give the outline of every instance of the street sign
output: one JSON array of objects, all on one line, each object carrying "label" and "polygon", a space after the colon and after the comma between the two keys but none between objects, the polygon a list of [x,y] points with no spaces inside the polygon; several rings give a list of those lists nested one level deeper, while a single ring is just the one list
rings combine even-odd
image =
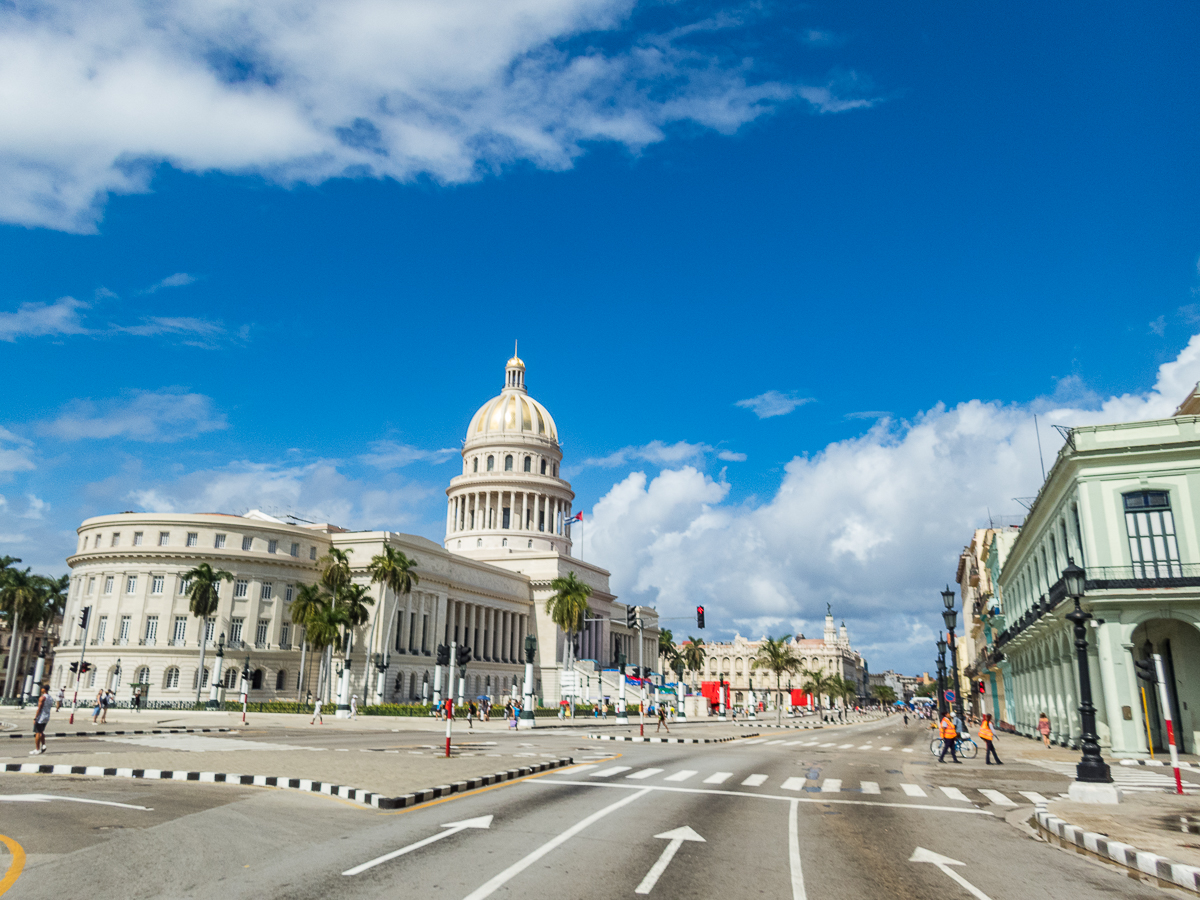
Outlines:
[{"label": "street sign", "polygon": [[956,695],[955,691],[951,689],[944,690],[944,697],[946,702],[952,704],[956,702]]}]

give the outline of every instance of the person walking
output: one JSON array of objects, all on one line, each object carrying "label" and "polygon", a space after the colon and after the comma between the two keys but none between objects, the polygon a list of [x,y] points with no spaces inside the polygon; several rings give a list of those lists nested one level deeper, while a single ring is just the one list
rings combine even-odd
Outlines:
[{"label": "person walking", "polygon": [[102,690],[97,693],[93,710],[93,724],[98,724],[101,711],[104,701],[104,691]]},{"label": "person walking", "polygon": [[350,702],[350,712],[349,719],[356,719],[358,710],[358,702],[357,695],[352,695]]},{"label": "person walking", "polygon": [[978,730],[978,735],[986,744],[985,764],[992,765],[991,761],[994,756],[996,765],[1003,765],[996,752],[993,744],[994,738],[994,733],[992,727],[992,716],[988,714],[984,716]]},{"label": "person walking", "polygon": [[142,692],[140,686],[135,688],[132,700],[133,711],[140,713],[141,707]]},{"label": "person walking", "polygon": [[45,730],[50,717],[52,702],[49,692],[48,685],[42,684],[34,719],[34,740],[35,746],[29,755],[37,755],[46,752],[45,739]]},{"label": "person walking", "polygon": [[310,721],[310,725],[315,724],[323,724],[322,707],[322,703],[320,697],[318,697],[315,703],[313,716]]},{"label": "person walking", "polygon": [[475,701],[469,701],[467,705],[467,718],[468,730],[470,733],[473,729],[473,722],[477,712]]},{"label": "person walking", "polygon": [[1037,730],[1041,733],[1044,744],[1048,749],[1051,745],[1050,740],[1051,727],[1048,715],[1042,711],[1037,724]]},{"label": "person walking", "polygon": [[951,754],[953,763],[960,764],[956,752],[956,741],[958,734],[951,716],[947,713],[941,720],[938,727],[939,735],[944,743],[937,762],[942,763],[947,752]]},{"label": "person walking", "polygon": [[908,718],[908,714],[906,710],[903,716],[904,722],[905,727],[907,727],[909,723]]},{"label": "person walking", "polygon": [[665,728],[669,735],[669,728],[666,721],[666,709],[665,705],[660,703],[657,708],[657,721],[656,734],[660,728]]},{"label": "person walking", "polygon": [[65,687],[60,687],[57,694],[55,711],[60,711],[65,700]]}]

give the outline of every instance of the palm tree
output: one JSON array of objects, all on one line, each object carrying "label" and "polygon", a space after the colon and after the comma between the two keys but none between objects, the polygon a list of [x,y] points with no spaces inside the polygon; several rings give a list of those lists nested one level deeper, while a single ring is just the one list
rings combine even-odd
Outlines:
[{"label": "palm tree", "polygon": [[696,675],[701,674],[706,656],[703,640],[689,635],[688,640],[683,644],[681,655],[686,669]]},{"label": "palm tree", "polygon": [[306,637],[316,653],[322,654],[318,677],[318,697],[324,696],[327,700],[331,685],[331,670],[332,666],[331,649],[340,639],[339,629],[349,621],[347,611],[331,603],[318,605],[305,621]]},{"label": "palm tree", "polygon": [[219,604],[219,587],[222,580],[233,581],[234,576],[226,570],[214,570],[209,563],[202,563],[183,575],[187,588],[186,594],[189,598],[189,609],[192,614],[200,619],[200,662],[197,677],[197,687],[196,704],[200,704],[204,678],[203,676],[207,633],[207,620],[217,611]]},{"label": "palm tree", "polygon": [[32,575],[29,568],[21,570],[6,566],[2,569],[3,579],[0,583],[0,611],[9,626],[11,634],[10,650],[4,690],[4,698],[13,696],[21,649],[24,623],[39,618],[41,610],[39,576]]},{"label": "palm tree", "polygon": [[800,668],[800,662],[789,643],[791,635],[786,634],[777,639],[768,637],[760,647],[755,657],[751,662],[751,669],[764,669],[775,674],[777,683],[777,724],[781,724],[782,716],[782,697],[781,678],[784,673],[793,674]]},{"label": "palm tree", "polygon": [[814,670],[805,669],[800,673],[804,681],[801,686],[801,690],[813,697],[816,705],[820,705],[822,695],[831,695],[833,690],[832,679],[837,677],[826,673],[820,669]]},{"label": "palm tree", "polygon": [[589,600],[592,590],[591,586],[579,580],[572,570],[565,576],[556,577],[550,584],[554,592],[546,601],[546,610],[551,619],[567,635],[564,671],[570,663],[573,669],[573,637],[583,627],[589,608]]},{"label": "palm tree", "polygon": [[367,569],[371,582],[380,585],[381,595],[381,608],[372,627],[371,646],[373,652],[375,644],[375,633],[380,617],[387,617],[387,630],[383,637],[382,652],[386,653],[391,639],[391,624],[395,617],[388,615],[387,604],[387,593],[389,589],[398,596],[411,594],[412,588],[419,583],[419,577],[415,571],[418,561],[414,558],[410,559],[401,551],[389,545],[385,545],[382,553],[372,557]]},{"label": "palm tree", "polygon": [[305,629],[301,639],[302,656],[301,663],[302,683],[298,690],[298,702],[301,696],[303,685],[307,683],[305,668],[306,649],[308,645],[308,622],[321,606],[327,605],[329,596],[322,586],[315,584],[306,584],[299,587],[290,609],[291,620],[296,626]]},{"label": "palm tree", "polygon": [[344,612],[345,618],[342,646],[344,654],[348,655],[349,650],[350,628],[355,627],[361,627],[371,617],[368,607],[374,605],[374,599],[370,594],[366,586],[355,583],[349,583],[340,588],[336,594],[335,606]]},{"label": "palm tree", "polygon": [[891,706],[895,703],[897,698],[894,690],[891,686],[885,685],[877,685],[872,688],[872,694],[879,702],[885,706]]},{"label": "palm tree", "polygon": [[349,557],[353,550],[342,550],[332,547],[318,561],[318,565],[321,572],[321,583],[335,595],[339,589],[350,583],[352,576]]}]

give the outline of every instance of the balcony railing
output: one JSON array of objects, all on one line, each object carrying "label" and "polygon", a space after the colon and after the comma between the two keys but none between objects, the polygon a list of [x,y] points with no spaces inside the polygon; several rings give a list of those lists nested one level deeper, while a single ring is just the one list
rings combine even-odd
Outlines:
[{"label": "balcony railing", "polygon": [[1097,567],[1087,567],[1086,590],[1121,589],[1144,589],[1200,586],[1200,564],[1185,564],[1177,562],[1141,563],[1129,566]]}]

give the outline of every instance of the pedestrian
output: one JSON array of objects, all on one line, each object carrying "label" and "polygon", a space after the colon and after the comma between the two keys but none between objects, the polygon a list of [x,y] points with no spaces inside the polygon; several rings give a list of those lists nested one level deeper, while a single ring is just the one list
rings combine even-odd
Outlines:
[{"label": "pedestrian", "polygon": [[354,720],[357,716],[358,708],[358,702],[357,695],[352,695],[350,702],[350,713],[349,718]]},{"label": "pedestrian", "polygon": [[984,716],[983,720],[978,730],[978,736],[985,742],[986,746],[985,762],[988,766],[992,764],[991,760],[994,756],[996,765],[1003,765],[995,750],[994,745],[994,734],[991,723],[993,717],[989,714]]},{"label": "pedestrian", "polygon": [[65,687],[60,687],[57,694],[56,707],[56,711],[61,710],[62,706],[65,701]]},{"label": "pedestrian", "polygon": [[140,713],[141,709],[142,692],[140,686],[135,688],[132,700],[133,711]]},{"label": "pedestrian", "polygon": [[521,707],[519,703],[514,702],[512,706],[512,721],[511,726],[514,730],[518,729],[518,723],[521,710]]},{"label": "pedestrian", "polygon": [[942,763],[948,750],[951,754],[953,764],[960,764],[956,752],[957,731],[952,718],[948,712],[941,720],[938,727],[939,735],[944,743],[937,762]]},{"label": "pedestrian", "polygon": [[909,723],[908,718],[908,714],[906,710],[903,716],[903,718],[905,727],[907,727]]},{"label": "pedestrian", "polygon": [[97,693],[93,710],[93,724],[98,724],[100,714],[104,700],[104,692],[102,690]]},{"label": "pedestrian", "polygon": [[315,724],[323,724],[322,707],[321,699],[318,697],[315,703],[314,711],[312,719],[310,721],[310,725]]},{"label": "pedestrian", "polygon": [[469,701],[467,705],[467,718],[468,730],[470,733],[473,729],[473,721],[477,712],[475,701]]},{"label": "pedestrian", "polygon": [[111,690],[101,691],[102,707],[100,720],[100,724],[106,724],[107,711],[114,703],[115,696]]},{"label": "pedestrian", "polygon": [[666,721],[666,709],[664,705],[660,703],[657,709],[657,721],[656,734],[659,728],[665,728],[669,735],[669,728]]},{"label": "pedestrian", "polygon": [[1050,737],[1051,727],[1048,715],[1042,711],[1037,724],[1037,730],[1041,733],[1044,744],[1047,748],[1050,748]]},{"label": "pedestrian", "polygon": [[37,755],[46,752],[45,739],[45,729],[50,717],[52,702],[47,684],[43,684],[40,689],[40,693],[34,719],[34,738],[35,748],[29,755]]}]

